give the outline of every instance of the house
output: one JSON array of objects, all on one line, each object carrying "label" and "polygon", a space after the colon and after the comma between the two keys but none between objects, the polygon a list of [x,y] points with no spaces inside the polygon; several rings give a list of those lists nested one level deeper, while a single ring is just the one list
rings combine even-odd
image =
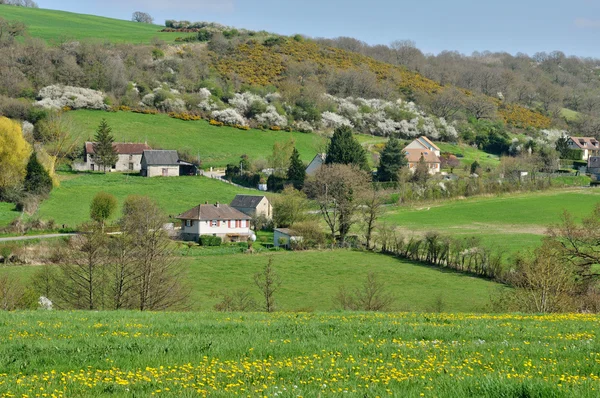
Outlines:
[{"label": "house", "polygon": [[[121,172],[134,171],[139,172],[141,169],[141,162],[143,151],[152,149],[146,143],[125,143],[117,142],[113,143],[113,147],[118,155],[118,159],[116,163],[106,170],[112,172],[116,171]],[[83,162],[77,162],[73,164],[73,169],[77,171],[104,171],[104,168],[96,163],[94,157],[94,142],[85,142],[84,147],[84,153]]]},{"label": "house", "polygon": [[251,217],[260,216],[264,216],[268,220],[272,220],[273,212],[272,206],[266,196],[245,195],[241,194],[235,197],[231,203],[230,206]]},{"label": "house", "polygon": [[433,152],[428,150],[418,149],[409,149],[408,147],[403,150],[408,162],[409,171],[414,172],[418,164],[422,158],[423,158],[428,167],[430,174],[435,174],[441,172],[441,162],[439,157]]},{"label": "house", "polygon": [[429,151],[434,153],[438,158],[441,154],[441,150],[431,141],[425,136],[421,136],[413,141],[408,145],[407,145],[405,149],[417,149]]},{"label": "house", "polygon": [[298,241],[302,241],[302,236],[298,236],[296,232],[291,229],[285,228],[274,228],[274,246],[279,247],[283,246],[284,247],[289,248],[291,242]]},{"label": "house", "polygon": [[325,162],[326,158],[326,154],[324,153],[318,153],[309,164],[306,169],[306,175],[309,176],[314,176],[316,173]]},{"label": "house", "polygon": [[147,177],[152,177],[161,176],[165,177],[180,176],[180,170],[179,157],[177,151],[173,150],[145,150],[142,155],[141,164],[141,175]]},{"label": "house", "polygon": [[581,150],[582,153],[581,160],[587,160],[591,156],[596,156],[600,155],[600,144],[598,140],[592,137],[576,137],[570,136],[567,140],[567,144],[569,149],[577,150]]},{"label": "house", "polygon": [[230,242],[247,241],[253,234],[250,229],[250,221],[251,217],[230,206],[217,203],[215,204],[201,204],[183,213],[175,218],[182,220],[181,239],[188,241],[198,241],[200,236],[207,235],[218,236],[225,242]]}]

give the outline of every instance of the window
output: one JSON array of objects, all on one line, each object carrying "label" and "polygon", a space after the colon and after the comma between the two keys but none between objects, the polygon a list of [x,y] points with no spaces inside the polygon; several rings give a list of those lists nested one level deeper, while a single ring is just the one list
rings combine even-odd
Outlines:
[{"label": "window", "polygon": [[188,227],[192,227],[193,225],[193,221],[191,220],[185,220],[185,226]]},{"label": "window", "polygon": [[218,221],[216,220],[212,220],[211,223],[211,227],[218,227]]},{"label": "window", "polygon": [[129,170],[133,170],[134,166],[134,164],[133,163],[129,163]]},{"label": "window", "polygon": [[168,176],[168,168],[163,168],[162,171],[162,176]]}]

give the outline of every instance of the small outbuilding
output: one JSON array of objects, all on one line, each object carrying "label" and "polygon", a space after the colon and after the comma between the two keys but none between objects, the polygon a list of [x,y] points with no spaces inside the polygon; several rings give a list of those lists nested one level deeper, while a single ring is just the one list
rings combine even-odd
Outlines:
[{"label": "small outbuilding", "polygon": [[309,164],[306,169],[306,175],[309,176],[314,176],[316,173],[326,161],[326,153],[318,153]]},{"label": "small outbuilding", "polygon": [[145,150],[142,155],[141,164],[141,175],[147,177],[155,177],[159,176],[166,177],[180,176],[180,166],[178,153],[174,150]]},{"label": "small outbuilding", "polygon": [[281,247],[290,248],[291,242],[298,241],[302,241],[302,236],[299,236],[296,232],[291,229],[287,228],[274,228],[274,247]]}]

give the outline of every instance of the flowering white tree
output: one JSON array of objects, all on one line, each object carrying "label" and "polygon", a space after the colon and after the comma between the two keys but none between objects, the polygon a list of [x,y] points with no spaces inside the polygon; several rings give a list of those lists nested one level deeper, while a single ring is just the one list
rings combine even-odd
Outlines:
[{"label": "flowering white tree", "polygon": [[269,105],[266,112],[260,114],[255,117],[256,121],[262,125],[270,126],[285,127],[287,126],[287,118],[277,113],[276,107]]},{"label": "flowering white tree", "polygon": [[217,110],[212,112],[211,115],[212,118],[225,124],[232,125],[246,125],[247,123],[243,116],[239,114],[236,110],[231,108],[228,108],[223,110]]},{"label": "flowering white tree", "polygon": [[104,110],[109,108],[104,102],[105,97],[103,93],[95,90],[77,87],[57,85],[53,85],[42,88],[37,95],[42,99],[37,101],[35,105],[50,109],[59,109],[65,107],[69,107],[73,109],[89,109]]},{"label": "flowering white tree", "polygon": [[343,126],[347,126],[352,128],[355,126],[348,119],[342,116],[332,112],[326,111],[321,116],[323,125],[327,128],[332,128],[334,129]]}]

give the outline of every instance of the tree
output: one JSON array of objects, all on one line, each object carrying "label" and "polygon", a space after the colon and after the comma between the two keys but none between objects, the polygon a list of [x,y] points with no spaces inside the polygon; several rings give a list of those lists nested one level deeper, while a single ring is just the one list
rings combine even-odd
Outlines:
[{"label": "tree", "polygon": [[273,168],[273,175],[277,177],[285,177],[288,170],[290,166],[290,162],[292,157],[293,151],[295,148],[295,142],[293,138],[291,138],[287,141],[275,142],[273,146],[273,151],[271,156],[269,156],[268,161],[270,167]]},{"label": "tree", "polygon": [[380,282],[377,277],[373,272],[369,272],[365,280],[362,285],[351,293],[342,285],[334,298],[334,302],[338,304],[343,310],[364,311],[388,311],[395,298],[388,292],[385,282]]},{"label": "tree", "polygon": [[351,128],[347,126],[341,126],[335,130],[327,149],[325,164],[336,164],[353,165],[363,170],[368,171],[370,170],[367,159],[366,151],[354,137]]},{"label": "tree", "polygon": [[564,159],[568,158],[569,152],[568,138],[566,135],[562,135],[562,136],[558,138],[555,144],[555,148],[558,153],[560,154],[560,159]]},{"label": "tree", "polygon": [[455,155],[449,154],[444,154],[440,157],[441,163],[441,167],[442,169],[447,168],[449,168],[451,173],[453,173],[454,168],[459,167],[460,165],[460,161]]},{"label": "tree", "polygon": [[268,262],[263,271],[255,274],[254,277],[254,281],[256,285],[260,290],[264,299],[264,310],[269,313],[276,310],[276,304],[274,296],[275,292],[281,287],[282,282],[272,265],[273,261],[273,257],[269,257]]},{"label": "tree", "polygon": [[301,161],[299,153],[295,147],[294,148],[290,160],[290,165],[288,169],[287,176],[288,181],[290,181],[296,189],[300,190],[303,188],[306,175],[306,167],[302,161]]},{"label": "tree", "polygon": [[474,161],[470,166],[470,173],[472,174],[476,174],[479,170],[481,166],[480,165],[478,161]]},{"label": "tree", "polygon": [[369,176],[363,171],[354,166],[339,164],[329,164],[320,168],[315,175],[315,179],[308,182],[305,187],[308,197],[315,200],[319,207],[320,212],[331,232],[331,237],[334,241],[339,233],[340,242],[343,242],[352,225],[356,222],[355,215],[362,204],[360,200],[362,193],[368,189],[369,183]]},{"label": "tree", "polygon": [[106,167],[112,167],[118,160],[118,155],[113,145],[114,141],[114,138],[111,133],[112,130],[105,119],[102,119],[95,136],[95,143],[93,144],[94,152],[94,158],[97,164],[102,167],[106,173]]},{"label": "tree", "polygon": [[24,182],[24,187],[26,191],[34,195],[45,196],[49,194],[52,189],[53,185],[52,179],[48,172],[38,160],[36,152],[33,152],[26,167],[26,174]]},{"label": "tree", "polygon": [[436,116],[448,120],[451,118],[463,108],[463,99],[464,95],[458,90],[455,88],[447,88],[436,94],[430,94],[424,97],[422,102],[424,102],[429,111]]},{"label": "tree", "polygon": [[294,224],[305,220],[307,216],[306,212],[309,210],[309,204],[305,194],[302,192],[295,189],[291,186],[286,186],[283,191],[273,202],[273,222],[276,227],[289,227]]},{"label": "tree", "polygon": [[408,163],[406,157],[402,151],[399,140],[393,137],[387,142],[381,154],[380,163],[377,173],[378,180],[382,182],[398,182],[398,171]]},{"label": "tree", "polygon": [[132,21],[137,22],[143,23],[152,24],[154,20],[148,13],[139,11],[137,11],[132,14]]},{"label": "tree", "polygon": [[90,205],[90,218],[100,224],[103,231],[105,222],[105,221],[109,219],[114,213],[118,205],[117,200],[114,196],[108,193],[100,192],[95,195]]},{"label": "tree", "polygon": [[411,182],[424,186],[427,182],[431,176],[429,172],[429,167],[425,161],[423,154],[416,166],[413,174],[410,179]]},{"label": "tree", "polygon": [[17,185],[21,183],[26,173],[26,165],[31,152],[31,147],[24,138],[19,124],[4,117],[0,117],[0,189]]},{"label": "tree", "polygon": [[373,234],[376,228],[377,219],[384,213],[384,197],[382,192],[371,189],[365,193],[362,199],[363,203],[360,210],[365,233],[367,251],[371,249],[371,243],[373,238]]},{"label": "tree", "polygon": [[20,36],[24,35],[27,29],[25,24],[20,21],[9,21],[5,19],[0,17],[0,43],[7,43],[9,44],[13,42],[14,38]]},{"label": "tree", "polygon": [[472,95],[465,100],[464,103],[465,108],[468,114],[473,117],[477,120],[484,119],[494,119],[496,115],[497,107],[490,99],[491,98],[481,95]]}]

